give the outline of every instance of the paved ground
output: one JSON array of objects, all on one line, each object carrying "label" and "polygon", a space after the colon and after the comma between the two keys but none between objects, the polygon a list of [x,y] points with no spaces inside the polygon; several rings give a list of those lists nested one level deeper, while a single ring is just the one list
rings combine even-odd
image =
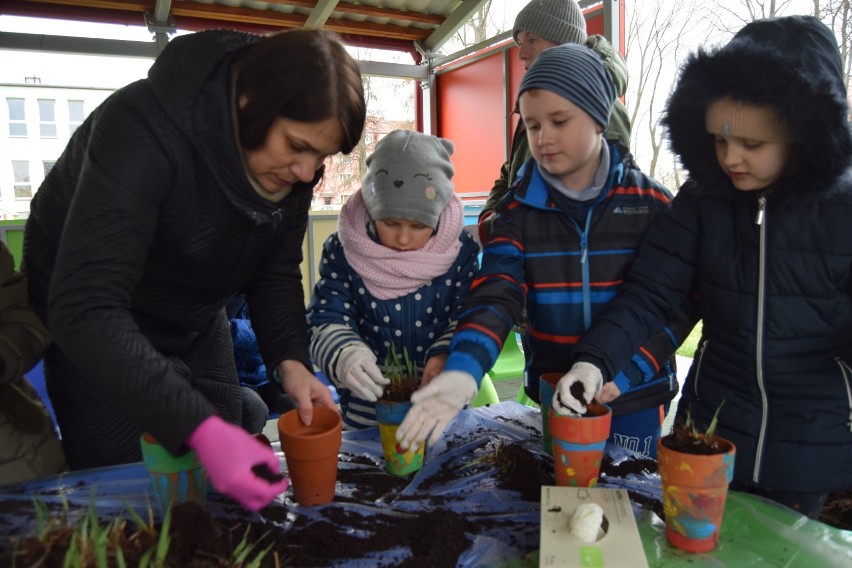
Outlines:
[{"label": "paved ground", "polygon": [[[680,356],[676,356],[677,362],[677,372],[681,390],[684,384],[686,375],[692,363],[692,359],[690,358]],[[664,435],[670,432],[680,396],[680,391],[677,396],[673,400],[668,413],[662,427],[662,434]]]}]

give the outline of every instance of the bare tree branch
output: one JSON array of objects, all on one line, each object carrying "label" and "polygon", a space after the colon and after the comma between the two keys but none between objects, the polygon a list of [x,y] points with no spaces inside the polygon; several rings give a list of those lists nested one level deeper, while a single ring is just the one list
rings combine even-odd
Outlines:
[{"label": "bare tree branch", "polygon": [[674,81],[682,53],[688,45],[687,37],[696,34],[698,0],[685,0],[681,3],[669,2],[636,2],[628,5],[627,24],[627,59],[630,70],[630,80],[626,103],[629,110],[633,129],[631,143],[632,153],[642,168],[648,175],[655,176],[664,141],[664,137],[659,121],[664,105]]}]

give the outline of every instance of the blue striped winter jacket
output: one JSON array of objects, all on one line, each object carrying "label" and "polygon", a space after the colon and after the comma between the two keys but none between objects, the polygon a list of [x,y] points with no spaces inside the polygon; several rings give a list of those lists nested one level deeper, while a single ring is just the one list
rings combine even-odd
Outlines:
[{"label": "blue striped winter jacket", "polygon": [[[493,365],[526,300],[528,341],[531,352],[524,388],[531,399],[539,401],[538,378],[544,372],[567,372],[573,362],[572,347],[616,293],[635,255],[639,243],[650,225],[673,198],[667,189],[641,172],[633,163],[631,155],[619,144],[610,142],[611,167],[607,184],[578,220],[560,209],[532,159],[525,164],[518,181],[499,205],[488,245],[484,249],[482,268],[471,289],[471,295],[459,323],[446,369],[465,371],[479,378]],[[615,414],[624,414],[670,401],[677,391],[677,380],[670,359],[695,322],[679,311],[670,324],[648,341],[614,379],[623,394],[612,405]]]}]

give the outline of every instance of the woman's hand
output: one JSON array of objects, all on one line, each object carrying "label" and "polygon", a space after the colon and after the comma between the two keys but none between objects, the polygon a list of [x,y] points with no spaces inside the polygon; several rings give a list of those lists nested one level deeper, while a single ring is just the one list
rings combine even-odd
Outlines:
[{"label": "woman's hand", "polygon": [[[280,462],[270,447],[262,443],[238,426],[226,422],[218,416],[213,415],[204,420],[192,433],[187,440],[187,445],[194,450],[205,469],[211,483],[216,490],[232,498],[248,510],[257,511],[267,505],[278,495],[286,490],[290,481],[281,474]],[[273,478],[269,479],[259,476],[256,472],[258,466],[265,467]]]},{"label": "woman's hand", "polygon": [[294,399],[298,407],[302,421],[307,425],[311,425],[314,404],[337,410],[328,386],[321,381],[299,361],[293,360],[283,360],[278,364],[277,369],[284,392]]},{"label": "woman's hand", "polygon": [[420,387],[426,386],[433,378],[442,372],[448,357],[448,353],[434,355],[428,359],[424,367],[421,380]]}]

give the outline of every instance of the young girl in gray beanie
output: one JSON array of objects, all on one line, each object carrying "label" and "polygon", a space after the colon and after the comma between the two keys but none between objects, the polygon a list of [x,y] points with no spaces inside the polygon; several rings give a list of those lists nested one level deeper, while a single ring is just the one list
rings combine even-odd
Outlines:
[{"label": "young girl in gray beanie", "polygon": [[398,355],[406,351],[421,372],[425,384],[443,369],[456,321],[478,265],[478,245],[464,229],[463,209],[452,182],[454,170],[450,157],[454,147],[450,141],[412,131],[397,130],[382,138],[366,162],[368,169],[360,189],[345,203],[340,214],[338,231],[326,240],[319,268],[320,274],[308,310],[311,356],[338,389],[345,427],[362,428],[375,425],[375,403],[388,383],[381,370],[393,346]]},{"label": "young girl in gray beanie", "polygon": [[[444,372],[412,397],[413,406],[397,432],[403,447],[437,440],[447,423],[466,404],[484,373],[492,367],[523,306],[527,310],[530,357],[523,387],[530,398],[539,402],[539,377],[545,373],[569,371],[575,342],[615,294],[645,232],[672,198],[668,190],[641,172],[620,144],[603,139],[617,90],[596,52],[578,44],[564,44],[544,51],[524,76],[519,90],[520,108],[533,158],[525,162],[518,179],[498,206],[490,241],[484,246],[482,265],[455,334]],[[660,329],[621,367],[606,391],[590,393],[613,407],[611,442],[653,457],[665,407],[677,392],[677,378],[669,360],[694,323],[671,321],[666,330]]]}]

